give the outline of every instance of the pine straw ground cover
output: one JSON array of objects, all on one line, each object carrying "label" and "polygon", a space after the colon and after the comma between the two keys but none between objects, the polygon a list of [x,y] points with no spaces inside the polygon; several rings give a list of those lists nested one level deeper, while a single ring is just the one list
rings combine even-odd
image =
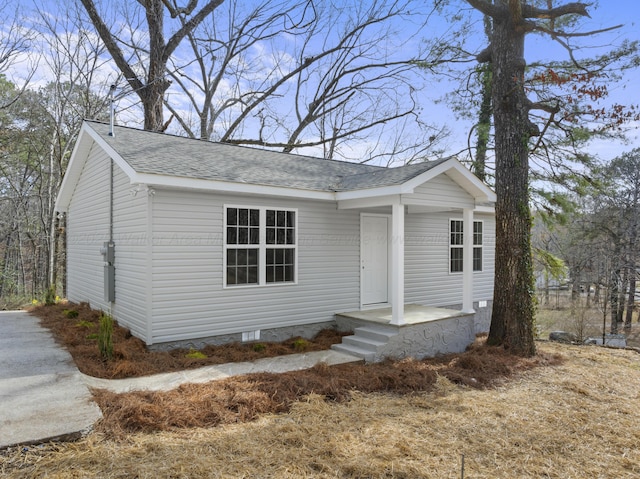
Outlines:
[{"label": "pine straw ground cover", "polygon": [[[350,391],[346,401],[328,400],[322,389],[295,400],[285,412],[261,414],[252,422],[227,424],[212,428],[173,428],[160,432],[136,432],[118,438],[104,431],[95,432],[79,442],[9,450],[0,455],[0,475],[5,478],[157,478],[460,478],[461,454],[466,458],[464,478],[640,478],[640,411],[640,354],[630,351],[540,343],[541,358],[511,368],[514,375],[491,388],[472,387],[472,376],[464,375],[471,385],[459,384],[461,378],[446,378],[447,369],[465,357],[500,356],[477,347],[470,353],[431,364],[435,381],[426,391],[371,393]],[[131,403],[148,402],[162,408],[187,396],[203,398],[204,405],[216,390],[231,388],[238,404],[258,390],[254,386],[269,379],[260,375],[182,389],[169,395],[129,398]],[[327,376],[325,382],[337,381],[343,374],[318,371]],[[367,375],[376,368],[359,370]],[[185,415],[197,414],[191,407]]]},{"label": "pine straw ground cover", "polygon": [[322,331],[314,338],[310,340],[295,338],[282,342],[260,342],[258,346],[254,343],[235,343],[219,346],[208,346],[199,350],[205,357],[194,357],[192,349],[176,349],[169,351],[149,351],[141,340],[131,335],[128,329],[115,325],[113,335],[114,359],[106,362],[100,355],[97,343],[97,336],[101,312],[90,308],[87,303],[76,304],[65,302],[61,302],[55,305],[34,307],[30,313],[40,318],[42,324],[51,330],[56,340],[67,348],[81,372],[91,376],[109,379],[128,378],[175,371],[231,362],[249,361],[261,358],[329,349],[332,344],[340,342],[345,333],[328,329]]}]

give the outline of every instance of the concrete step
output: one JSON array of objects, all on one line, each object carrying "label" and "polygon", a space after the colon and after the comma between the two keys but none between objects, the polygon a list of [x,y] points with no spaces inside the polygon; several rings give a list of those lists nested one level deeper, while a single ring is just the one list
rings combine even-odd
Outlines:
[{"label": "concrete step", "polygon": [[377,352],[379,347],[384,346],[387,342],[386,340],[382,341],[361,336],[357,335],[346,336],[342,338],[342,343],[358,347],[359,348],[373,352]]},{"label": "concrete step", "polygon": [[392,337],[396,336],[398,333],[397,329],[390,328],[383,326],[370,325],[372,326],[368,326],[358,327],[354,329],[354,335],[360,337],[367,338],[372,340],[379,341],[385,343]]},{"label": "concrete step", "polygon": [[371,362],[375,361],[376,353],[368,349],[364,349],[357,346],[350,344],[343,343],[339,344],[333,344],[331,347],[333,350],[346,353],[364,359],[365,362]]}]

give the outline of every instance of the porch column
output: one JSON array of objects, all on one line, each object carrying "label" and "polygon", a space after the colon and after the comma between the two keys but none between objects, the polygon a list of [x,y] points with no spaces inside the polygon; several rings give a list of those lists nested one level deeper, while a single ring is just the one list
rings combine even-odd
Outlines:
[{"label": "porch column", "polygon": [[473,302],[473,234],[474,230],[473,225],[473,209],[466,207],[463,211],[463,287],[462,312],[467,313],[474,313]]},{"label": "porch column", "polygon": [[390,324],[399,325],[406,324],[404,320],[404,222],[405,206],[398,201],[392,205],[392,226],[391,247],[392,251],[391,268],[392,319]]}]

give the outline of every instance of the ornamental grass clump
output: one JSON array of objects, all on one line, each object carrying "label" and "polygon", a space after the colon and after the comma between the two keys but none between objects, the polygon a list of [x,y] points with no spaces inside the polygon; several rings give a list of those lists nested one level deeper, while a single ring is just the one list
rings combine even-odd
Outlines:
[{"label": "ornamental grass clump", "polygon": [[113,318],[109,315],[103,313],[100,318],[98,338],[98,346],[102,358],[110,361],[113,357],[114,350],[113,345]]}]

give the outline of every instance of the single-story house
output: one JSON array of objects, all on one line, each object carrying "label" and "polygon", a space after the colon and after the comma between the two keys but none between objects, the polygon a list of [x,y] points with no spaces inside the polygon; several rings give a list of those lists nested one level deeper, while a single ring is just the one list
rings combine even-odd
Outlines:
[{"label": "single-story house", "polygon": [[[453,318],[465,330],[464,347],[477,331],[487,330],[493,293],[495,224],[495,193],[454,158],[390,168],[309,157],[180,137],[90,121],[83,124],[56,202],[56,210],[67,216],[67,297],[73,302],[86,302],[109,313],[149,346],[163,347],[235,340],[280,339],[296,335],[311,336],[323,327],[336,324],[336,314],[357,322],[358,313],[376,316],[374,320],[399,329],[419,321],[416,311],[427,312],[428,321]],[[449,343],[443,328],[438,329],[442,342]],[[432,334],[411,332],[410,336]]]}]

